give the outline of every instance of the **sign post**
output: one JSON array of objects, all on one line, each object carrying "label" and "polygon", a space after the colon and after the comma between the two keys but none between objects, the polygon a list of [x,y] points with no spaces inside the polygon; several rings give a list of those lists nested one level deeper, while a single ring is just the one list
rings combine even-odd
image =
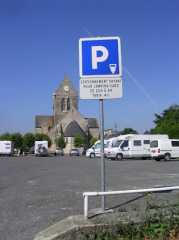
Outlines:
[{"label": "sign post", "polygon": [[[100,134],[101,150],[101,191],[104,192],[106,191],[106,170],[105,166],[104,151],[104,114],[103,99],[101,99],[99,100],[100,106]],[[103,212],[105,209],[105,196],[102,196],[101,199],[101,208]]]},{"label": "sign post", "polygon": [[[104,110],[103,103],[104,99],[122,98],[122,73],[121,50],[120,37],[97,37],[95,38],[83,38],[79,40],[79,61],[80,83],[80,99],[98,99],[100,106],[100,127],[101,149],[101,191],[104,192],[106,191],[106,178],[104,152]],[[105,199],[104,194],[101,198],[101,207],[102,211],[105,211]]]}]

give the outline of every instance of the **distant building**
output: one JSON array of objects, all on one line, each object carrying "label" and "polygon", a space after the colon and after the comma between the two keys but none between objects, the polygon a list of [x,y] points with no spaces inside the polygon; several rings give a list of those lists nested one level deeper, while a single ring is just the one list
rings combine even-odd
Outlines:
[{"label": "distant building", "polygon": [[65,78],[53,95],[53,115],[49,116],[43,115],[37,115],[35,118],[35,129],[36,133],[43,133],[48,135],[51,139],[53,143],[52,148],[55,148],[55,139],[60,136],[62,132],[65,138],[67,144],[66,145],[65,152],[69,152],[74,146],[74,137],[78,134],[86,138],[89,132],[91,136],[97,138],[99,137],[99,126],[96,118],[86,118],[82,116],[78,110],[78,94],[76,90],[72,86],[70,81],[65,77]]},{"label": "distant building", "polygon": [[112,128],[108,129],[105,129],[104,132],[104,136],[108,136],[112,134],[113,130]]},{"label": "distant building", "polygon": [[104,130],[104,138],[107,139],[114,137],[117,137],[121,135],[121,132],[116,130],[111,129],[108,129]]}]

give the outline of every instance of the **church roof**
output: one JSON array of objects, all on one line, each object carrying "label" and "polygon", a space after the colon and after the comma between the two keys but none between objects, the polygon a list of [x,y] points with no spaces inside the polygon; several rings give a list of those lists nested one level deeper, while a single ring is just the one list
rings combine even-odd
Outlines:
[{"label": "church roof", "polygon": [[81,135],[83,137],[87,136],[86,135],[84,131],[82,129],[78,124],[76,121],[72,121],[66,128],[64,134],[65,137],[75,137],[77,135]]},{"label": "church roof", "polygon": [[35,127],[38,128],[42,127],[44,125],[53,126],[53,116],[42,115],[38,115],[36,116],[35,117]]},{"label": "church roof", "polygon": [[99,128],[98,123],[96,118],[86,118],[88,121],[88,127],[91,128]]}]

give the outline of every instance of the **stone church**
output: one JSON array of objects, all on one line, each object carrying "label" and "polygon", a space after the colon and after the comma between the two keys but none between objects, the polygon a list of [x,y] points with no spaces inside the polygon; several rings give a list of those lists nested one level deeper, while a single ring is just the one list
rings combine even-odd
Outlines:
[{"label": "stone church", "polygon": [[99,128],[98,123],[96,118],[87,118],[82,116],[78,110],[78,94],[67,77],[66,76],[53,95],[53,115],[49,116],[43,115],[37,115],[35,118],[35,133],[42,133],[46,134],[51,138],[52,142],[52,149],[54,150],[56,147],[55,143],[55,139],[60,136],[62,132],[65,138],[66,144],[64,151],[67,153],[74,147],[74,137],[78,134],[86,138],[89,132],[92,137],[99,138]]}]

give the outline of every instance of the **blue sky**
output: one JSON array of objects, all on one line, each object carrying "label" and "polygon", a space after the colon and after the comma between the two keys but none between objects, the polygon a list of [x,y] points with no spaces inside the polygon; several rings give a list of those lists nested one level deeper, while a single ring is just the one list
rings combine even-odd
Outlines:
[{"label": "blue sky", "polygon": [[[159,113],[172,104],[179,104],[179,1],[175,0],[107,0],[35,0],[0,0],[0,133],[7,132],[25,132],[34,130],[34,116],[38,114],[47,115],[52,113],[52,94],[67,73],[77,90],[79,86],[78,59],[78,41],[80,37],[103,36],[120,36],[122,43],[122,54],[124,70],[123,76],[124,90],[124,96],[119,100],[105,100],[105,127],[110,128],[117,124],[119,131],[125,127],[132,127],[142,132],[153,127],[154,112]],[[80,100],[80,111],[83,115],[99,117],[99,103],[95,100]]]}]

